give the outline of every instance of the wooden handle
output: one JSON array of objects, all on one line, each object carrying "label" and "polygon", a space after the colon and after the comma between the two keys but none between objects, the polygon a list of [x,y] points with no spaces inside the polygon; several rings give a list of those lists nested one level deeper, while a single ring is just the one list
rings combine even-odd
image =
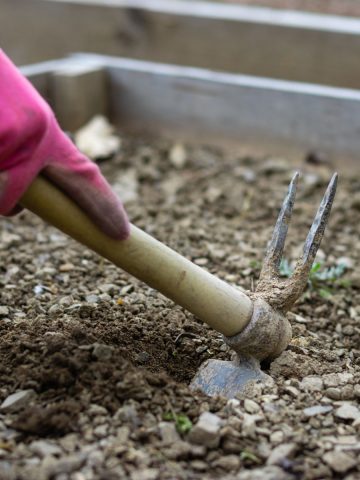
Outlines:
[{"label": "wooden handle", "polygon": [[69,198],[40,175],[31,185],[22,198],[21,204],[44,220],[147,284],[186,309],[218,331],[227,336],[232,336],[242,331],[251,318],[253,306],[251,300],[243,293],[199,267],[133,225],[128,239],[121,241],[111,239],[99,230],[79,207]]}]

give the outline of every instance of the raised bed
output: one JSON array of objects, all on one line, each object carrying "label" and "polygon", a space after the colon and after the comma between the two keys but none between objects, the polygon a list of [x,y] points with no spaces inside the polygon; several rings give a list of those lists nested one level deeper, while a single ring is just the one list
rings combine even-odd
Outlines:
[{"label": "raised bed", "polygon": [[229,72],[352,88],[359,88],[360,79],[360,19],[287,11],[265,9],[211,2],[154,0],[0,0],[0,26],[2,47],[21,65],[56,58],[75,51],[85,51],[174,64],[187,65]]},{"label": "raised bed", "polygon": [[[26,67],[24,71],[53,105],[56,111],[77,107],[77,121],[79,126],[97,112],[108,113],[112,122],[126,131],[134,133],[152,133],[178,138],[215,143],[235,144],[249,150],[271,154],[285,154],[298,160],[311,151],[324,153],[334,160],[341,160],[338,165],[343,169],[346,165],[357,168],[360,148],[360,91],[238,75],[213,72],[207,70],[95,55],[82,55]],[[57,92],[61,87],[61,98],[56,105]],[[66,124],[65,118],[63,127],[71,129],[74,125]],[[100,70],[104,71],[104,76],[94,74]],[[70,74],[73,82],[67,82]]]}]

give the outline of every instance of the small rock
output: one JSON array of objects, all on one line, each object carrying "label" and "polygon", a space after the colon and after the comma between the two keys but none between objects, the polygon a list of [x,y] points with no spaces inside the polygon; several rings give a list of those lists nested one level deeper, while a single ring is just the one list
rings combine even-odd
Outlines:
[{"label": "small rock", "polygon": [[307,408],[306,408],[303,410],[304,414],[308,417],[310,417],[318,415],[327,413],[331,411],[332,411],[333,407],[328,405],[318,405]]},{"label": "small rock", "polygon": [[0,479],[3,480],[16,480],[17,476],[14,466],[13,466],[8,462],[4,461],[0,461]]},{"label": "small rock", "polygon": [[261,166],[260,171],[264,173],[280,173],[285,172],[289,170],[289,162],[283,158],[279,158],[273,157],[274,158],[269,158],[265,161],[263,162]]},{"label": "small rock", "polygon": [[296,444],[292,443],[288,443],[286,444],[282,444],[273,449],[270,455],[267,460],[267,465],[281,465],[281,464],[285,459],[292,458],[296,450]]},{"label": "small rock", "polygon": [[336,387],[350,383],[353,381],[353,375],[349,373],[345,372],[341,373],[336,373],[323,375],[323,380],[325,387]]},{"label": "small rock", "polygon": [[352,258],[343,256],[344,257],[339,257],[336,261],[337,266],[342,265],[348,269],[352,269],[354,266],[354,261]]},{"label": "small rock", "polygon": [[205,462],[201,460],[193,460],[190,464],[193,469],[197,471],[206,471],[208,468],[208,464]]},{"label": "small rock", "polygon": [[151,357],[149,353],[145,351],[143,351],[138,354],[137,359],[138,362],[144,364],[148,363],[150,361]]},{"label": "small rock", "polygon": [[94,430],[93,432],[94,434],[97,438],[101,438],[105,437],[108,433],[108,425],[106,424],[101,424],[103,425],[98,425]]},{"label": "small rock", "polygon": [[73,264],[69,262],[70,263],[66,263],[59,266],[59,271],[62,272],[69,272],[73,270],[75,268]]},{"label": "small rock", "polygon": [[273,444],[278,444],[284,441],[284,432],[280,430],[273,432],[270,436],[270,442]]},{"label": "small rock", "polygon": [[289,480],[293,478],[293,476],[291,476],[285,472],[279,467],[275,466],[268,466],[249,470],[244,470],[236,476],[236,480]]},{"label": "small rock", "polygon": [[119,290],[119,288],[117,285],[113,284],[109,283],[111,284],[102,284],[98,286],[98,289],[103,293],[112,293]]},{"label": "small rock", "polygon": [[320,391],[322,390],[324,386],[322,378],[317,376],[308,376],[303,378],[299,385],[302,390],[311,392]]},{"label": "small rock", "polygon": [[166,445],[170,445],[174,443],[178,442],[181,440],[179,435],[174,424],[175,423],[165,422],[160,422],[158,426],[160,435],[162,442]]},{"label": "small rock", "polygon": [[132,472],[130,476],[131,480],[155,480],[160,477],[158,476],[159,472],[157,469],[153,468],[145,468],[147,469],[137,470]]},{"label": "small rock", "polygon": [[335,415],[337,417],[341,419],[348,420],[356,420],[360,417],[360,413],[359,409],[355,406],[350,404],[344,404],[336,410]]},{"label": "small rock", "polygon": [[232,471],[237,470],[240,466],[241,461],[238,455],[231,454],[229,455],[225,455],[216,460],[212,463],[212,467],[219,468],[221,468],[226,471]]},{"label": "small rock", "polygon": [[94,343],[92,355],[98,360],[103,361],[110,360],[113,354],[113,347],[103,344]]},{"label": "small rock", "polygon": [[185,165],[187,160],[187,154],[184,145],[178,143],[174,145],[173,146],[169,153],[169,158],[170,162],[174,167],[178,169],[182,169]]},{"label": "small rock", "polygon": [[55,457],[49,456],[45,457],[42,464],[42,468],[49,478],[62,474],[68,474],[82,467],[86,459],[86,455],[82,454],[75,454],[57,459],[53,458]]},{"label": "small rock", "polygon": [[339,388],[331,387],[326,389],[325,393],[328,398],[335,400],[340,400],[341,398],[341,391]]},{"label": "small rock", "polygon": [[90,294],[85,297],[86,302],[89,303],[97,303],[99,300],[99,296],[94,294]]},{"label": "small rock", "polygon": [[85,125],[74,134],[75,142],[80,151],[92,159],[98,159],[107,158],[113,155],[120,150],[121,144],[121,140],[114,132],[114,128],[104,116],[100,115],[96,115]]},{"label": "small rock", "polygon": [[43,440],[36,440],[38,441],[34,441],[29,445],[29,449],[37,455],[41,457],[45,457],[49,455],[60,455],[64,452],[63,451],[59,446],[53,443]]},{"label": "small rock", "polygon": [[0,306],[0,317],[7,316],[9,313],[9,308],[6,306]]},{"label": "small rock", "polygon": [[15,393],[7,397],[3,402],[0,407],[0,411],[4,413],[14,412],[19,410],[25,406],[34,398],[36,394],[34,390],[31,389],[27,390],[22,390]]},{"label": "small rock", "polygon": [[188,443],[183,441],[179,441],[175,443],[171,446],[172,447],[163,450],[164,454],[168,459],[173,460],[184,460],[188,458],[191,452],[192,446]]},{"label": "small rock", "polygon": [[215,448],[218,446],[220,439],[220,429],[223,423],[221,419],[216,415],[209,412],[205,412],[200,415],[198,422],[192,429],[189,434],[189,441],[192,443],[204,445],[210,448]]},{"label": "small rock", "polygon": [[340,451],[331,451],[324,454],[323,459],[335,472],[340,473],[345,473],[350,469],[356,466],[358,462],[355,458],[344,452]]},{"label": "small rock", "polygon": [[254,414],[259,412],[260,410],[260,406],[254,401],[250,399],[245,399],[244,403],[244,407],[247,412],[251,414]]},{"label": "small rock", "polygon": [[201,258],[196,258],[194,261],[194,263],[200,266],[204,266],[208,264],[208,259],[205,257],[199,257]]},{"label": "small rock", "polygon": [[54,304],[48,309],[48,313],[52,315],[54,315],[61,312],[62,310],[60,306],[58,306],[60,305],[56,303]]}]

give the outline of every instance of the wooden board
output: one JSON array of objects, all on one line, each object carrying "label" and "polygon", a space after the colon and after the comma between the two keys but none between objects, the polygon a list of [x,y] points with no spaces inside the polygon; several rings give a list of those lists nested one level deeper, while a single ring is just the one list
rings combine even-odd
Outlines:
[{"label": "wooden board", "polygon": [[[341,164],[359,168],[360,136],[360,91],[260,78],[234,74],[220,73],[195,68],[166,65],[127,59],[94,55],[79,55],[67,60],[45,64],[46,68],[36,66],[24,71],[31,77],[40,73],[49,76],[51,72],[64,68],[65,63],[74,62],[103,68],[107,74],[111,120],[124,130],[140,134],[147,133],[206,142],[214,144],[226,143],[272,154],[284,154],[301,158],[309,151],[324,152]],[[46,91],[46,83],[43,77],[42,84]]]},{"label": "wooden board", "polygon": [[18,64],[32,63],[62,56],[75,51],[83,51],[142,59],[266,77],[354,88],[360,88],[360,20],[314,14],[184,0],[0,0],[0,34],[2,48],[10,54]]}]

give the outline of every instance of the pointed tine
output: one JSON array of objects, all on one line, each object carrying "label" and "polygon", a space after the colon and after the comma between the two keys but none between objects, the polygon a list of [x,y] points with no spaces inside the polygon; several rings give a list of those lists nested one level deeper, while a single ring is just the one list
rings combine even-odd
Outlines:
[{"label": "pointed tine", "polygon": [[299,174],[297,171],[293,177],[289,185],[288,191],[281,208],[273,233],[271,241],[267,250],[264,266],[265,270],[270,269],[277,273],[279,268],[283,253],[286,238],[291,218],[293,207],[295,200],[296,191]]},{"label": "pointed tine", "polygon": [[304,244],[303,255],[299,262],[299,268],[307,270],[309,272],[311,268],[323,237],[324,233],[329,217],[336,191],[338,176],[336,172],[332,177],[320,205]]}]

